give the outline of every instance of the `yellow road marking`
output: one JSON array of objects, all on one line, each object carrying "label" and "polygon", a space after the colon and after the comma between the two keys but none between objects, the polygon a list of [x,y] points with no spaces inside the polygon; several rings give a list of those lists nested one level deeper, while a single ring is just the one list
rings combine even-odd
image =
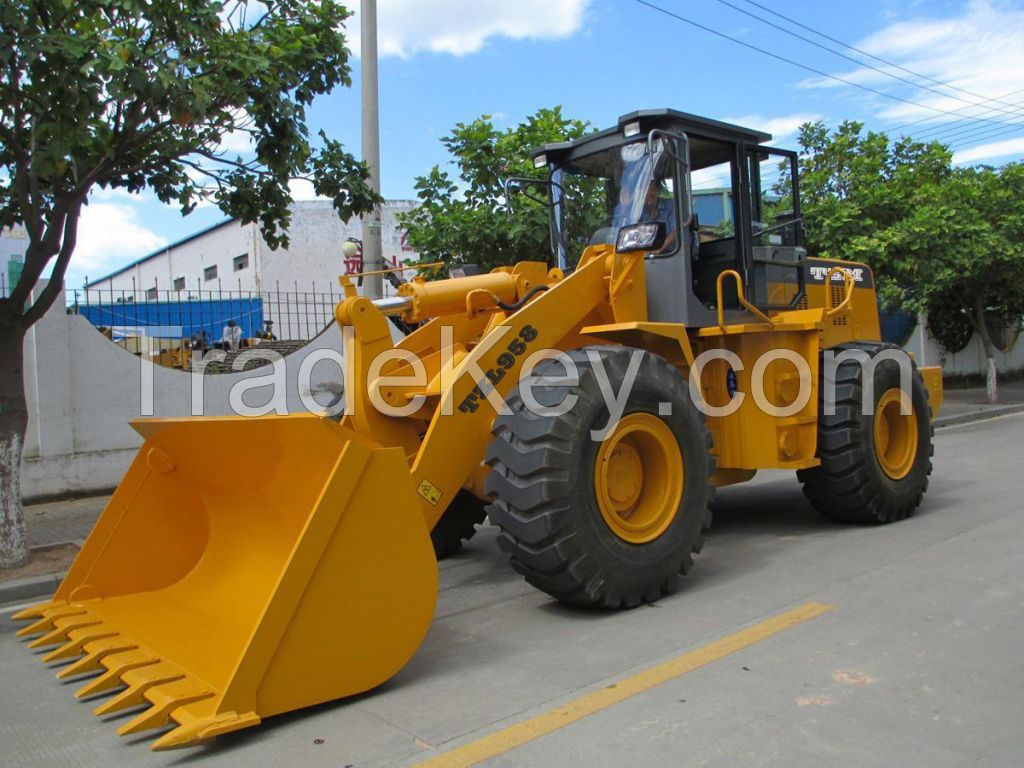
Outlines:
[{"label": "yellow road marking", "polygon": [[776,634],[828,612],[833,606],[817,603],[808,603],[640,672],[599,690],[586,694],[553,709],[420,763],[420,768],[458,768],[474,765],[552,732],[627,699],[745,648]]}]

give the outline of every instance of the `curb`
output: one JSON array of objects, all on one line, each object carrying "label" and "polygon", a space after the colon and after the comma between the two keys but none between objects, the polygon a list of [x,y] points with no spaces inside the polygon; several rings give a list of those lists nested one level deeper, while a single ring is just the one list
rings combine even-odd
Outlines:
[{"label": "curb", "polygon": [[967,413],[943,417],[941,416],[934,420],[933,424],[936,429],[951,426],[971,423],[986,420],[1016,413],[1024,412],[1024,403],[992,407]]},{"label": "curb", "polygon": [[54,593],[64,577],[65,573],[57,573],[25,578],[11,581],[0,584],[0,604],[12,602],[26,601],[48,596]]},{"label": "curb", "polygon": [[[56,573],[46,574],[0,583],[0,604],[25,601],[30,601],[51,596],[57,589],[63,580],[67,572],[63,571]],[[32,546],[32,550],[73,545],[81,550],[84,545],[84,539],[77,539]]]}]

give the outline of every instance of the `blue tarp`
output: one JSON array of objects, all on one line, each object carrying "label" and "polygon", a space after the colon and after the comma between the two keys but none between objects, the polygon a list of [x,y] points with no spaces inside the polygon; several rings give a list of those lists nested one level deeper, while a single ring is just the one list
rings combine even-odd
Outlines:
[{"label": "blue tarp", "polygon": [[882,340],[893,344],[902,345],[908,341],[917,324],[916,316],[899,309],[884,309],[879,307],[879,315]]},{"label": "blue tarp", "polygon": [[219,340],[227,321],[233,319],[242,330],[243,337],[253,337],[263,326],[263,303],[261,298],[222,299],[78,305],[77,311],[95,326],[112,328],[116,338],[127,335],[144,335],[165,338],[177,337],[188,338],[204,330],[210,342]]}]

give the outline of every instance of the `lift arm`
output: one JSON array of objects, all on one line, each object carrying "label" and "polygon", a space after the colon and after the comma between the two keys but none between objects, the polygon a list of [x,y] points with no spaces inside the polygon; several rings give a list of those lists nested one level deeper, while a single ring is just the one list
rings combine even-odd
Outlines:
[{"label": "lift arm", "polygon": [[[352,297],[338,305],[336,313],[340,326],[352,325],[355,331],[346,335],[347,391],[358,409],[347,423],[372,440],[383,445],[404,445],[410,455],[411,473],[428,528],[432,528],[460,488],[481,465],[495,415],[529,363],[529,370],[542,359],[544,350],[564,351],[562,342],[602,305],[610,316],[612,303],[630,307],[630,315],[646,314],[643,301],[627,300],[627,294],[643,291],[643,279],[615,280],[628,272],[642,273],[642,264],[633,264],[643,254],[615,254],[611,248],[592,249],[570,276],[555,282],[514,312],[496,312],[478,342],[462,357],[450,355],[453,365],[446,374],[444,364],[440,368],[441,387],[425,432],[420,441],[415,420],[384,415],[372,409],[370,367],[373,356],[391,347],[386,318],[374,303],[362,297]],[[475,310],[467,303],[481,287],[476,278],[459,278],[438,287],[437,296],[443,296],[446,309],[462,305],[465,317]],[[434,323],[458,322],[457,316],[435,318]],[[607,319],[645,321],[643,316],[613,317]],[[462,341],[455,327],[453,335],[456,346]],[[615,302],[610,301],[611,285],[616,287]]]}]

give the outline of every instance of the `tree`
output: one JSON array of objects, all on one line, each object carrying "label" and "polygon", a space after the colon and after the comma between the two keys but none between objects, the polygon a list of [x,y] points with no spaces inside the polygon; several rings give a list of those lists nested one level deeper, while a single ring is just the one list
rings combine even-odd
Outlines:
[{"label": "tree", "polygon": [[546,171],[534,169],[528,155],[530,150],[547,143],[571,140],[587,132],[589,124],[583,121],[564,118],[560,107],[540,110],[515,127],[503,131],[496,129],[487,114],[469,123],[459,123],[441,141],[451,154],[456,167],[456,179],[437,165],[415,181],[420,205],[400,219],[408,234],[409,243],[428,261],[442,261],[452,265],[472,263],[487,269],[524,260],[544,260],[551,252],[548,208],[535,197],[547,195],[543,187],[535,186],[524,194],[515,192],[511,210],[506,206],[504,180],[513,176],[546,179]]},{"label": "tree", "polygon": [[883,284],[894,282],[895,274],[888,267],[904,260],[900,245],[885,237],[889,229],[906,218],[913,211],[914,197],[919,190],[941,184],[951,173],[951,153],[939,143],[920,143],[905,137],[894,143],[883,133],[863,132],[863,124],[847,120],[830,133],[822,122],[806,124],[800,130],[800,189],[809,251],[831,257],[867,260],[875,267]]},{"label": "tree", "polygon": [[942,317],[944,323],[959,316],[979,334],[988,361],[987,390],[991,401],[997,400],[995,348],[989,328],[996,322],[1020,322],[1024,297],[1024,166],[1013,164],[1000,168],[953,168],[950,149],[936,142],[924,143],[905,138],[892,142],[884,133],[864,132],[861,123],[845,122],[830,134],[822,123],[808,124],[801,128],[801,190],[809,248],[816,255],[865,261],[875,270],[883,301]]},{"label": "tree", "polygon": [[[342,218],[370,210],[379,197],[368,187],[366,167],[321,132],[318,150],[311,146],[305,111],[316,96],[352,83],[342,26],[349,13],[334,0],[266,0],[262,2],[189,0],[8,0],[0,5],[0,228],[21,224],[29,236],[22,275],[7,297],[0,298],[0,537],[0,567],[14,566],[27,558],[21,509],[19,470],[27,417],[22,368],[24,334],[63,293],[62,279],[75,249],[78,220],[92,190],[117,187],[133,192],[150,189],[162,202],[177,205],[186,214],[205,199],[246,223],[258,221],[269,245],[286,245],[290,179],[309,178],[318,194],[330,197]],[[251,138],[248,160],[221,149],[228,136]],[[49,284],[33,298],[33,290],[48,265],[52,267]]]},{"label": "tree", "polygon": [[898,266],[902,284],[915,287],[909,305],[929,314],[954,309],[968,322],[980,338],[986,357],[986,390],[990,402],[998,401],[997,372],[992,327],[1020,322],[1024,307],[1024,194],[1024,165],[1010,164],[998,170],[986,167],[957,169],[940,185],[920,189],[913,197],[913,210],[892,232],[893,241],[901,243],[912,258]]}]

